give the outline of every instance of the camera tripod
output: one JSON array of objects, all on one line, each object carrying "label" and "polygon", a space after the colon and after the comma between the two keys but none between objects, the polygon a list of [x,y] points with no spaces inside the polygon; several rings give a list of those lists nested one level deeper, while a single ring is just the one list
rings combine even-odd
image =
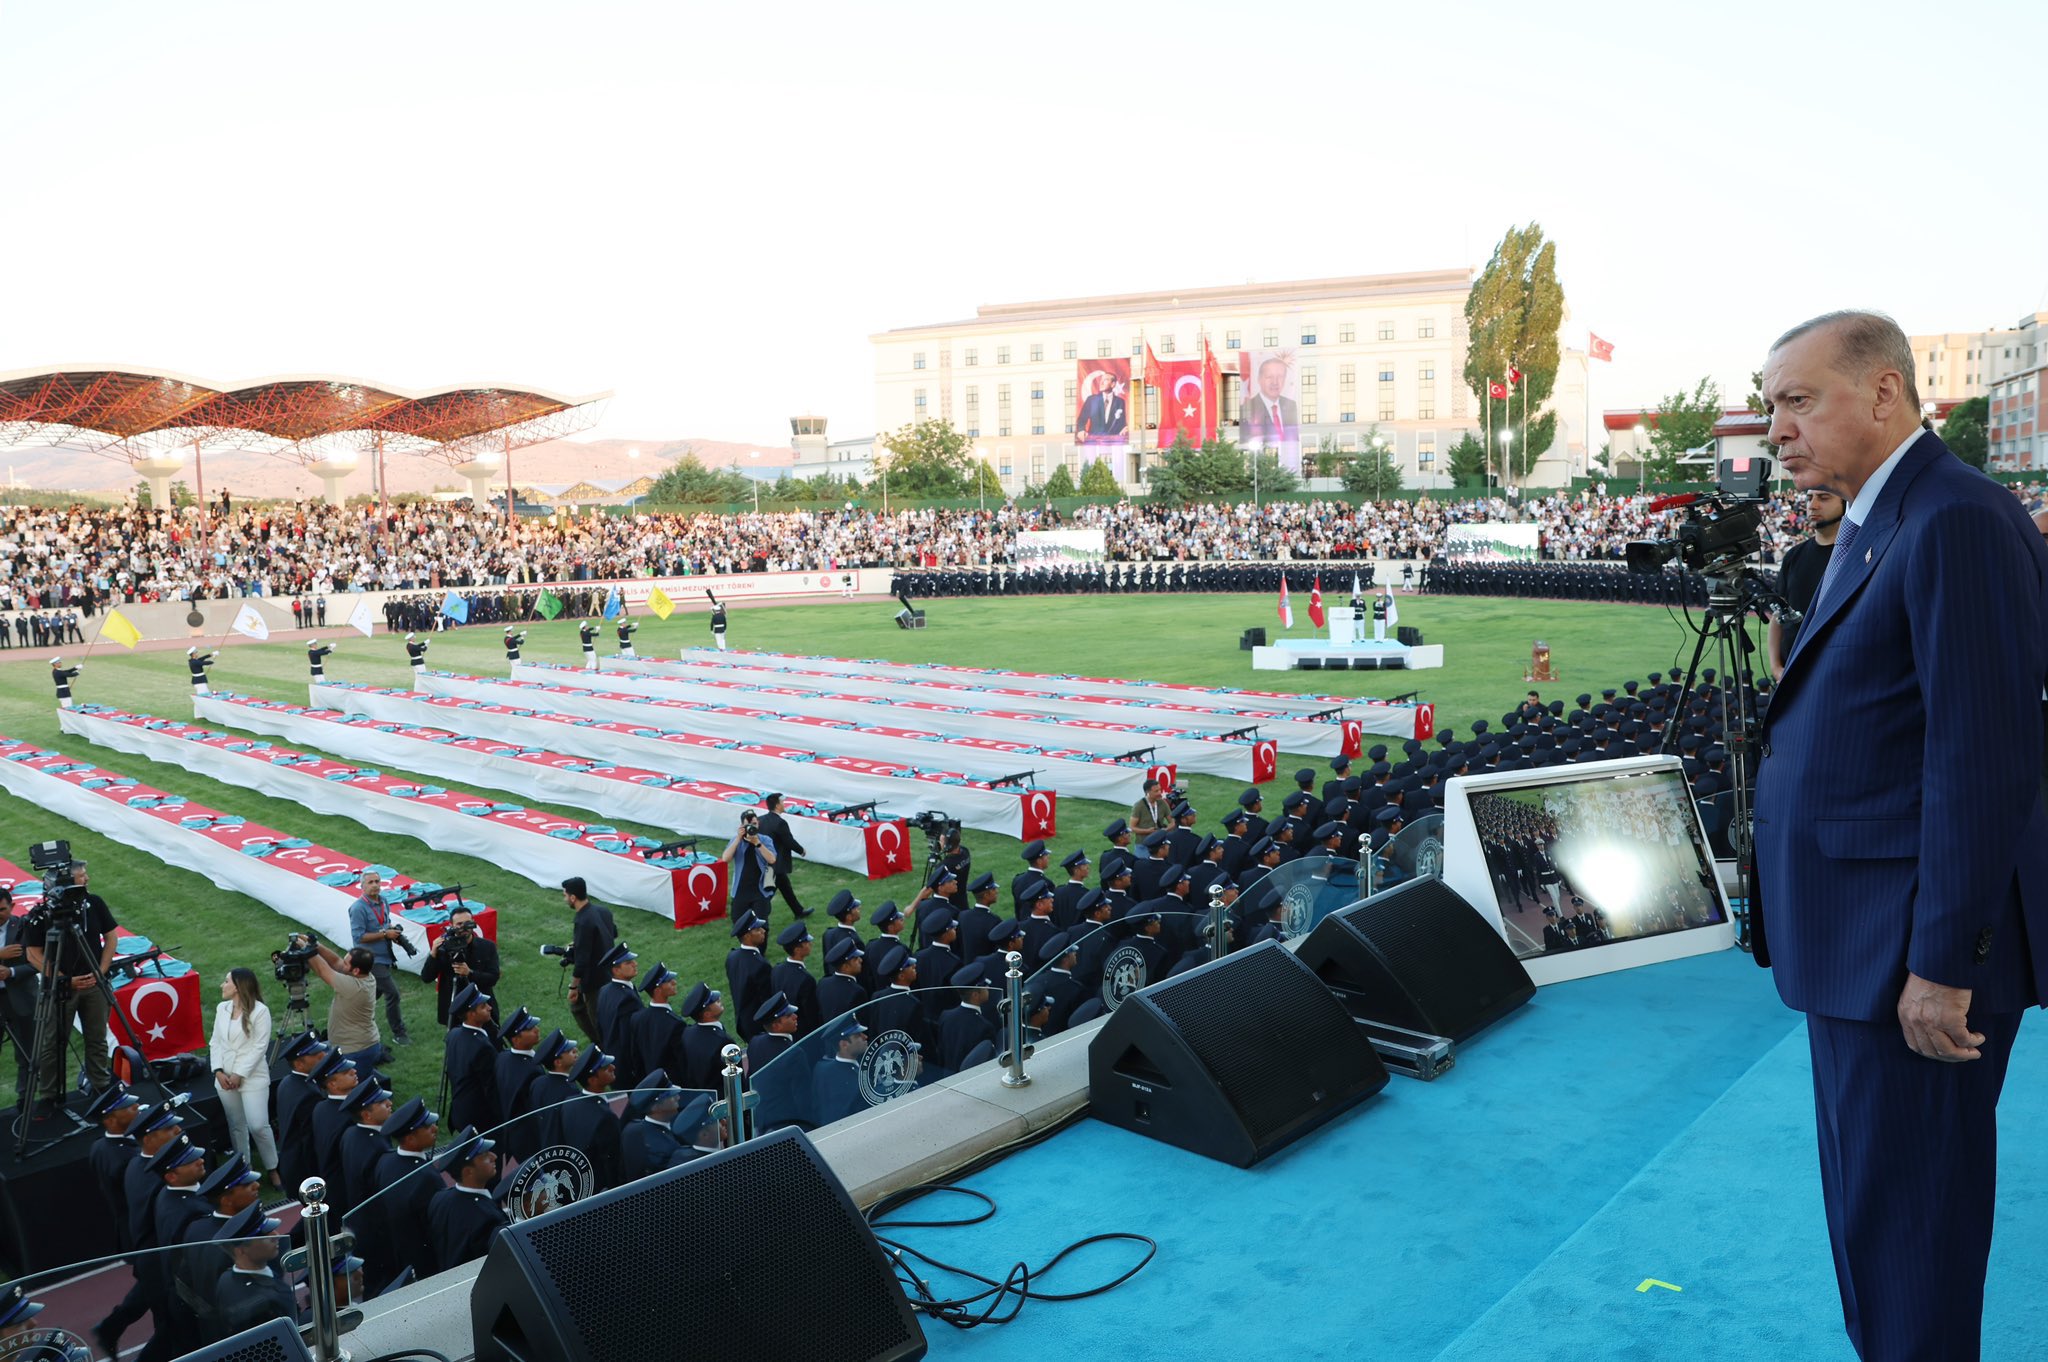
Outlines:
[{"label": "camera tripod", "polygon": [[[1718,697],[1732,798],[1724,833],[1735,860],[1737,896],[1743,905],[1738,921],[1738,945],[1751,950],[1750,917],[1754,876],[1751,827],[1750,727],[1756,717],[1750,657],[1756,650],[1747,628],[1751,615],[1763,622],[1766,608],[1786,609],[1783,598],[1765,587],[1744,560],[1713,564],[1703,575],[1708,587],[1708,603],[1697,629],[1697,638],[1682,681],[1678,718],[1682,718],[1697,694],[1698,676],[1710,645],[1713,649],[1717,673],[1723,681]],[[1674,721],[1663,736],[1662,754],[1672,754],[1683,723]]]},{"label": "camera tripod", "polygon": [[[43,968],[38,972],[30,1051],[25,1060],[31,1070],[30,1098],[18,1111],[14,1131],[16,1160],[28,1157],[33,1103],[40,1100],[42,1060],[46,1044],[60,1050],[61,1078],[68,1080],[70,1069],[69,1047],[61,1033],[62,991],[70,988],[71,974],[57,974],[51,967],[68,957],[84,960],[94,988],[106,999],[109,1021],[120,1029],[134,1055],[140,1059],[143,1049],[129,1021],[122,1013],[113,990],[72,909],[55,906],[54,894],[46,895],[48,917],[42,948]],[[37,1152],[92,1128],[63,1106],[63,1089],[60,1085],[59,1109],[75,1123],[72,1128],[38,1146]],[[87,1036],[83,1044],[95,1044],[95,1038]],[[157,1094],[160,1100],[165,1091],[159,1083]],[[66,956],[67,946],[76,956]],[[146,1070],[131,1076],[140,1079]]]}]

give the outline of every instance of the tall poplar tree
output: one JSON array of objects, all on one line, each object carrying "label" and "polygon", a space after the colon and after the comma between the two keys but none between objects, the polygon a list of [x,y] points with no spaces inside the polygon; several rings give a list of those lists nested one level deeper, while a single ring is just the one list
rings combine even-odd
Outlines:
[{"label": "tall poplar tree", "polygon": [[[1463,379],[1481,402],[1482,424],[1496,444],[1503,429],[1514,433],[1510,471],[1515,481],[1524,478],[1557,437],[1557,416],[1543,410],[1555,387],[1559,363],[1559,337],[1566,301],[1556,273],[1556,245],[1546,240],[1539,223],[1508,229],[1473,286],[1464,309],[1470,333]],[[1511,367],[1520,371],[1521,379],[1504,400],[1489,396],[1493,384],[1507,384]]]}]

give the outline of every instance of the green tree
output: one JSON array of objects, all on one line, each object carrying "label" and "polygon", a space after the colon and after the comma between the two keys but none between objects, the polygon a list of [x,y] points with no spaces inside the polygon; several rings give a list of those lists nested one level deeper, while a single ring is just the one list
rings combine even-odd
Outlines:
[{"label": "green tree", "polygon": [[948,497],[974,493],[971,465],[976,463],[967,437],[945,420],[927,420],[907,424],[881,440],[885,452],[882,459],[891,492],[898,497]]},{"label": "green tree", "polygon": [[140,508],[149,508],[151,504],[151,488],[147,479],[138,480],[135,492],[136,505]]},{"label": "green tree", "polygon": [[169,491],[172,508],[178,508],[196,505],[197,499],[188,484],[182,480],[171,482]]},{"label": "green tree", "polygon": [[1006,493],[994,468],[986,461],[973,459],[965,481],[966,485],[959,495],[999,500],[1005,499]]},{"label": "green tree", "polygon": [[1115,497],[1121,494],[1121,488],[1105,460],[1098,458],[1089,463],[1084,470],[1079,486],[1079,494],[1089,497]]},{"label": "green tree", "polygon": [[[1233,441],[1213,439],[1196,446],[1181,435],[1145,473],[1152,499],[1179,503],[1249,496],[1253,489],[1253,474],[1242,450]],[[1262,454],[1260,463],[1261,493],[1281,490],[1265,481],[1278,473],[1277,458]],[[1294,475],[1286,474],[1292,484]]]},{"label": "green tree", "polygon": [[656,479],[645,495],[647,501],[658,504],[702,504],[735,502],[751,499],[754,494],[752,483],[735,469],[717,470],[707,468],[693,452],[686,452]]},{"label": "green tree", "polygon": [[1301,478],[1296,472],[1283,466],[1276,451],[1266,450],[1259,453],[1256,460],[1257,473],[1251,488],[1260,498],[1289,495],[1300,490]]},{"label": "green tree", "polygon": [[1375,437],[1384,438],[1376,427],[1365,436],[1361,455],[1345,462],[1339,475],[1347,491],[1372,495],[1378,500],[1402,490],[1403,471],[1394,454],[1391,440],[1382,448],[1375,450],[1371,442]]},{"label": "green tree", "polygon": [[1469,430],[1446,453],[1451,479],[1455,485],[1484,485],[1488,478],[1488,451],[1483,440]]},{"label": "green tree", "polygon": [[[1468,296],[1465,312],[1469,333],[1464,381],[1479,398],[1491,431],[1514,431],[1511,472],[1516,479],[1526,476],[1556,438],[1556,416],[1542,410],[1554,390],[1559,363],[1558,333],[1564,319],[1565,299],[1556,272],[1556,245],[1546,240],[1539,224],[1508,229]],[[1507,382],[1510,366],[1521,371],[1521,381],[1504,401],[1490,397],[1490,384]]]},{"label": "green tree", "polygon": [[1988,418],[1988,397],[1978,395],[1957,404],[1942,425],[1940,433],[1943,440],[1960,459],[1976,468],[1984,468],[1988,458],[1988,439],[1986,429]]},{"label": "green tree", "polygon": [[1042,494],[1046,499],[1074,497],[1077,493],[1076,485],[1064,461],[1057,464],[1042,488]]},{"label": "green tree", "polygon": [[1701,379],[1690,394],[1682,390],[1663,398],[1653,416],[1650,444],[1644,460],[1648,480],[1669,482],[1682,478],[1680,459],[1689,450],[1713,443],[1713,427],[1722,415],[1722,397],[1717,384],[1709,376]]}]

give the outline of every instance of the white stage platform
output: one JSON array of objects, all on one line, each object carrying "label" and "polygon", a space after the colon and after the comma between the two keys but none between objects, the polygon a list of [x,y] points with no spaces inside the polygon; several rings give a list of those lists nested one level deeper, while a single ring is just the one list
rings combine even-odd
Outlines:
[{"label": "white stage platform", "polygon": [[1254,647],[1252,651],[1252,669],[1264,671],[1301,669],[1305,658],[1317,659],[1307,665],[1331,669],[1427,669],[1443,667],[1443,645],[1406,646],[1390,640],[1336,643],[1326,639],[1284,639],[1275,645]]}]

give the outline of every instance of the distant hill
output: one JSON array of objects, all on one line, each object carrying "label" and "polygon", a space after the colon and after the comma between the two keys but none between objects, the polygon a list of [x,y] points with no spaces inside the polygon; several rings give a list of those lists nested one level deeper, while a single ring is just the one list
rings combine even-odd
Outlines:
[{"label": "distant hill", "polygon": [[[688,451],[709,467],[788,467],[795,458],[789,446],[701,438],[642,440],[608,438],[589,441],[557,440],[513,451],[512,474],[518,483],[566,484],[585,479],[628,479],[660,473]],[[121,460],[66,449],[29,447],[0,450],[0,469],[10,487],[119,492],[141,481]],[[204,483],[210,496],[224,485],[237,496],[255,498],[312,497],[321,491],[320,481],[295,463],[261,454],[209,450],[204,459]],[[393,493],[461,489],[463,481],[440,461],[412,456],[388,456],[385,465]],[[345,496],[372,491],[372,476],[367,459],[341,487]],[[195,468],[189,461],[178,477],[196,488]]]}]

